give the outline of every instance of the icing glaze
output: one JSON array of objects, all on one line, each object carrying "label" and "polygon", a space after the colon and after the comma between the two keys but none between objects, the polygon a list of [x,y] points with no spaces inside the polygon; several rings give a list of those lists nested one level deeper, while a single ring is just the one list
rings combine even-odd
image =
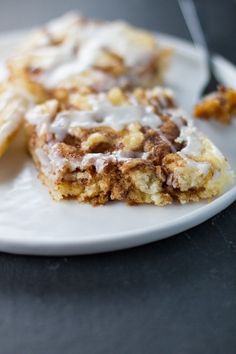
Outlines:
[{"label": "icing glaze", "polygon": [[201,152],[202,145],[201,142],[200,136],[195,127],[189,126],[183,126],[180,131],[180,135],[177,140],[177,141],[181,143],[184,142],[186,143],[185,147],[181,150],[181,154],[188,156],[198,156]]},{"label": "icing glaze", "polygon": [[86,154],[82,157],[77,159],[67,159],[61,156],[58,150],[58,142],[52,146],[49,147],[49,151],[47,152],[42,148],[38,148],[35,152],[39,161],[41,164],[45,174],[48,175],[54,174],[54,178],[57,178],[59,173],[66,167],[73,171],[79,168],[83,169],[90,165],[94,165],[98,173],[102,172],[105,166],[109,162],[127,162],[133,159],[139,159],[144,160],[148,159],[149,154],[145,152],[141,152],[123,151],[120,150],[109,153],[90,153]]},{"label": "icing glaze", "polygon": [[87,129],[102,126],[110,127],[115,130],[121,130],[132,123],[138,122],[143,126],[147,126],[156,129],[162,125],[162,120],[158,115],[154,113],[150,106],[138,105],[132,105],[126,104],[118,106],[112,105],[110,101],[105,98],[105,95],[101,94],[95,100],[92,96],[89,101],[91,105],[91,111],[67,110],[59,113],[51,124],[50,120],[54,115],[57,105],[57,101],[55,100],[48,101],[45,105],[40,105],[35,107],[27,113],[26,118],[30,124],[36,125],[38,134],[40,135],[49,132],[54,133],[57,139],[62,141],[67,134],[75,128],[83,128]]},{"label": "icing glaze", "polygon": [[188,126],[183,126],[180,131],[180,135],[176,140],[176,141],[181,143],[185,142],[185,147],[178,152],[178,153],[185,161],[189,167],[195,168],[199,170],[201,174],[206,175],[208,174],[210,167],[210,163],[206,162],[202,162],[196,161],[192,158],[197,157],[201,157],[202,149],[203,148],[202,141],[202,135],[198,132],[196,128],[192,126],[192,122],[190,122]]},{"label": "icing glaze", "polygon": [[113,106],[108,102],[100,102],[95,105],[92,111],[84,112],[86,111],[66,111],[58,114],[58,115],[50,127],[51,132],[55,134],[57,139],[63,140],[66,134],[76,128],[83,128],[87,129],[102,126],[110,127],[115,130],[121,130],[132,123],[138,122],[143,126],[148,126],[154,129],[158,128],[162,123],[160,117],[146,109],[146,107],[141,105],[137,106],[126,105],[120,106]]},{"label": "icing glaze", "polygon": [[18,127],[23,119],[23,115],[26,109],[26,102],[25,98],[18,95],[16,90],[9,88],[4,93],[0,94],[0,144],[4,143],[4,142]]},{"label": "icing glaze", "polygon": [[58,102],[55,100],[51,100],[44,103],[46,104],[41,105],[37,105],[27,112],[25,117],[28,122],[33,125],[36,126],[36,130],[39,135],[45,134],[45,133],[49,132],[50,128],[51,119],[55,113],[58,106]]},{"label": "icing glaze", "polygon": [[[38,67],[43,68],[45,72],[37,79],[48,88],[53,88],[61,82],[85,71],[93,67],[98,62],[98,58],[107,50],[117,55],[123,59],[124,63],[127,67],[134,67],[144,65],[151,60],[156,50],[155,43],[152,37],[142,32],[142,39],[139,31],[133,29],[124,22],[119,21],[111,23],[99,25],[95,23],[85,24],[76,27],[72,30],[69,28],[70,35],[59,46],[47,45],[35,49],[32,53],[31,63],[33,67]],[[67,27],[67,19],[64,25],[60,21],[50,25],[49,30],[54,33],[63,32],[64,26]],[[68,17],[68,22],[74,23],[75,19]]]}]

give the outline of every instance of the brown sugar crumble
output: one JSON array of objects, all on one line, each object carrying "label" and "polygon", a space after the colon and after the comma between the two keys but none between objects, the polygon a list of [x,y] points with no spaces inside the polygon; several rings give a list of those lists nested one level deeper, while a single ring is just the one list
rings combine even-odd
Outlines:
[{"label": "brown sugar crumble", "polygon": [[229,124],[236,115],[236,90],[231,88],[227,88],[223,86],[219,86],[216,92],[214,92],[208,95],[194,107],[194,114],[197,118],[209,120],[207,119],[214,119],[224,124]]}]

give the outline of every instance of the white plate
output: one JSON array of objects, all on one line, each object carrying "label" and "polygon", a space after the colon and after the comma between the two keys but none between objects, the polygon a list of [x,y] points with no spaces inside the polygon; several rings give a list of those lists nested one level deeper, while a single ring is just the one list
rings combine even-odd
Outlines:
[{"label": "white plate", "polygon": [[[108,205],[96,208],[70,201],[58,202],[52,201],[45,187],[41,185],[36,176],[36,172],[31,161],[21,147],[20,138],[0,161],[0,193],[1,197],[0,210],[0,250],[17,253],[43,255],[63,255],[82,254],[115,250],[139,245],[165,238],[192,227],[206,220],[219,212],[236,200],[236,186],[234,186],[223,195],[210,203],[201,203],[186,205],[173,205],[162,208],[151,206],[145,206],[129,207],[122,203],[112,203]],[[160,35],[161,41],[175,48],[175,55],[172,67],[167,80],[169,85],[176,90],[179,100],[185,109],[189,110],[196,99],[203,84],[206,79],[206,70],[203,52],[184,41],[172,37]],[[236,170],[235,147],[236,124],[226,129],[216,124],[200,123],[201,127],[220,147],[229,159],[234,169]],[[4,34],[0,39],[0,54],[3,59],[18,42],[23,33]],[[231,85],[232,72],[236,73],[233,66],[219,56],[216,60],[217,73],[221,80]]]}]

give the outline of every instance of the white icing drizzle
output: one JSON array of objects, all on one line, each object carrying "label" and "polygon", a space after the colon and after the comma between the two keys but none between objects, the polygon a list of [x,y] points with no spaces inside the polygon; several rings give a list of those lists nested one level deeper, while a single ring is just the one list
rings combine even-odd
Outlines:
[{"label": "white icing drizzle", "polygon": [[85,41],[91,37],[96,35],[97,31],[101,26],[101,24],[97,22],[89,20],[89,21],[84,18],[79,12],[70,12],[66,14],[49,22],[40,32],[44,32],[45,36],[49,34],[49,39],[52,38],[58,40],[58,39],[65,40],[73,40],[77,45],[81,45]]},{"label": "white icing drizzle", "polygon": [[202,162],[196,161],[192,158],[201,156],[202,148],[202,137],[195,127],[193,127],[191,121],[188,126],[184,126],[181,128],[180,135],[176,140],[177,142],[181,143],[185,142],[185,147],[180,151],[178,153],[185,161],[189,167],[195,168],[199,170],[203,175],[207,175],[209,171],[211,165],[207,162]]},{"label": "white icing drizzle", "polygon": [[184,142],[186,143],[185,147],[181,150],[181,154],[188,156],[198,156],[201,152],[201,151],[202,146],[199,134],[194,126],[185,126],[181,128],[180,134],[177,140],[177,141],[181,143]]},{"label": "white icing drizzle", "polygon": [[[111,52],[115,53],[121,57],[127,67],[134,67],[146,64],[153,56],[156,48],[151,36],[145,40],[139,39],[139,31],[135,30],[124,22],[119,21],[111,23],[98,25],[94,23],[79,25],[77,29],[69,30],[70,34],[62,44],[57,46],[44,46],[37,48],[32,51],[32,66],[43,68],[45,72],[37,79],[48,88],[52,88],[56,86],[61,82],[83,72],[91,68],[96,64],[98,59],[103,52],[107,50]],[[63,26],[59,20],[59,26],[57,23],[48,27],[51,32],[56,33],[55,29],[59,28],[62,32]],[[73,23],[74,18],[68,20]]]},{"label": "white icing drizzle", "polygon": [[[36,125],[37,131],[39,135],[47,133],[53,133],[58,141],[63,141],[67,134],[73,134],[73,130],[77,128],[89,129],[99,127],[110,127],[117,131],[122,130],[131,124],[137,122],[144,126],[157,130],[158,133],[161,139],[171,147],[172,152],[177,152],[174,146],[161,131],[159,128],[163,123],[160,117],[153,112],[152,106],[141,105],[136,102],[131,105],[130,103],[119,106],[113,106],[111,102],[107,99],[105,94],[101,94],[95,96],[91,95],[89,99],[89,103],[91,106],[91,111],[81,111],[77,110],[63,111],[58,114],[52,122],[51,121],[57,107],[57,102],[54,100],[48,101],[46,105],[37,106],[27,114],[26,119],[32,124]],[[192,149],[193,142],[196,140],[195,146],[199,140],[191,138],[186,146],[182,151],[183,154],[188,154],[188,150]],[[178,141],[182,142],[189,138],[188,132],[185,132],[186,127],[183,127]],[[175,110],[173,109],[169,111],[169,116],[176,124]],[[183,124],[182,120],[178,125]],[[177,109],[176,117],[179,113]]]},{"label": "white icing drizzle", "polygon": [[41,165],[42,170],[44,174],[54,180],[56,180],[58,177],[60,173],[70,162],[59,154],[58,148],[58,144],[57,143],[53,145],[49,144],[48,146],[35,149],[35,156],[36,154],[38,160]]},{"label": "white icing drizzle", "polygon": [[24,112],[25,112],[27,105],[26,100],[24,96],[21,97],[18,93],[14,88],[8,88],[4,93],[0,94],[0,144],[4,143],[7,138],[16,130],[22,121]]},{"label": "white icing drizzle", "polygon": [[153,48],[146,44],[140,45],[140,41],[136,41],[136,35],[138,35],[138,29],[135,33],[126,23],[119,21],[103,25],[97,32],[96,36],[92,36],[90,40],[82,47],[80,54],[80,63],[82,63],[82,66],[91,67],[95,63],[97,58],[103,49],[107,49],[117,54],[124,59],[126,65],[131,67],[135,65],[140,64],[147,60],[147,56],[151,56]]},{"label": "white icing drizzle", "polygon": [[27,112],[26,117],[25,117],[28,122],[33,125],[36,126],[36,130],[39,136],[43,134],[48,133],[50,130],[51,119],[55,113],[58,106],[58,102],[55,100],[51,100],[44,103],[46,104],[41,105],[37,105]]},{"label": "white icing drizzle", "polygon": [[128,152],[124,151],[113,151],[115,152],[105,154],[99,153],[91,153],[87,154],[82,158],[80,162],[79,167],[83,168],[92,163],[95,167],[97,172],[100,173],[103,169],[106,164],[110,161],[115,162],[126,162],[132,159],[139,159],[146,160],[150,154],[146,153],[142,153],[129,151]]},{"label": "white icing drizzle", "polygon": [[36,125],[38,134],[40,135],[49,132],[54,133],[58,140],[62,141],[67,134],[75,128],[83,128],[87,129],[102,126],[110,127],[115,130],[121,130],[132,123],[138,122],[143,126],[147,126],[157,130],[162,124],[162,120],[158,115],[154,113],[150,106],[136,105],[129,105],[125,104],[120,106],[113,106],[110,101],[105,98],[105,95],[101,94],[95,99],[92,95],[89,101],[92,107],[90,111],[85,111],[73,110],[60,112],[51,124],[50,120],[53,116],[57,107],[57,101],[55,100],[48,101],[45,105],[38,105],[28,112],[26,116],[27,121],[31,124]]},{"label": "white icing drizzle", "polygon": [[149,155],[148,153],[144,152],[122,151],[120,150],[109,153],[90,153],[86,154],[82,157],[77,159],[68,159],[61,156],[58,150],[58,143],[55,144],[49,147],[49,151],[47,152],[42,148],[38,148],[35,152],[45,174],[50,176],[53,174],[55,179],[57,178],[59,173],[66,167],[72,172],[78,168],[83,169],[90,165],[95,166],[97,172],[100,173],[109,162],[127,162],[131,160],[136,159],[147,160]]},{"label": "white icing drizzle", "polygon": [[155,113],[151,112],[144,106],[139,105],[139,106],[124,105],[120,106],[114,106],[107,101],[101,101],[95,104],[92,111],[67,111],[59,113],[53,123],[51,124],[50,131],[55,134],[57,139],[63,140],[66,134],[76,128],[83,128],[87,129],[102,126],[106,126],[118,131],[123,129],[132,123],[139,122],[143,126],[148,126],[156,130],[162,123],[161,119]]},{"label": "white icing drizzle", "polygon": [[78,61],[78,53],[79,49],[86,40],[94,36],[98,27],[102,26],[97,23],[90,21],[84,22],[83,17],[79,14],[75,12],[71,12],[50,22],[38,30],[33,31],[28,40],[19,49],[16,59],[21,60],[25,58],[32,69],[39,69],[43,70],[43,74],[38,74],[36,79],[41,82],[46,84],[49,79],[60,67],[64,68],[67,64],[75,60]]},{"label": "white icing drizzle", "polygon": [[[52,179],[53,171],[52,163],[48,155],[44,149],[42,148],[37,148],[34,153],[38,160],[41,166],[41,168],[44,174],[49,177],[49,175]],[[55,160],[54,163],[55,165]]]},{"label": "white icing drizzle", "polygon": [[57,46],[43,46],[35,49],[31,54],[31,65],[32,69],[39,68],[46,72],[40,76],[39,80],[41,82],[47,82],[48,76],[53,75],[54,70],[57,70],[57,68],[64,67],[64,63],[71,59],[74,54],[75,48],[75,43],[73,38],[61,45]]},{"label": "white icing drizzle", "polygon": [[50,33],[50,35],[58,36],[62,36],[64,35],[75,26],[77,27],[80,20],[81,22],[82,18],[82,17],[78,12],[74,12],[73,11],[66,13],[66,14],[48,22],[46,26],[45,25],[46,30]]}]

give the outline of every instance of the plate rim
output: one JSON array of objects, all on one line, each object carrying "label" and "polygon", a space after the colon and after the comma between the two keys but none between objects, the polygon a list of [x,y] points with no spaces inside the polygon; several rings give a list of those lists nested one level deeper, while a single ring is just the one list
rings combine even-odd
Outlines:
[{"label": "plate rim", "polygon": [[[73,239],[69,239],[53,242],[49,239],[43,239],[43,243],[40,239],[33,239],[29,240],[25,243],[14,237],[5,236],[5,237],[0,236],[0,247],[4,246],[9,253],[12,252],[12,244],[18,253],[40,255],[65,255],[88,254],[98,253],[119,250],[146,244],[168,238],[190,229],[213,217],[233,203],[236,199],[236,186],[235,186],[216,199],[209,203],[204,205],[200,208],[191,212],[185,216],[179,217],[175,222],[165,223],[157,230],[155,226],[147,229],[140,229],[136,231],[121,232],[113,234],[111,239],[107,240],[107,238],[103,236],[86,236],[86,239],[79,239],[79,242]],[[156,238],[156,233],[158,232],[159,236],[160,237]],[[122,244],[125,240],[127,245]],[[9,251],[8,251],[10,245],[10,251]]]}]

